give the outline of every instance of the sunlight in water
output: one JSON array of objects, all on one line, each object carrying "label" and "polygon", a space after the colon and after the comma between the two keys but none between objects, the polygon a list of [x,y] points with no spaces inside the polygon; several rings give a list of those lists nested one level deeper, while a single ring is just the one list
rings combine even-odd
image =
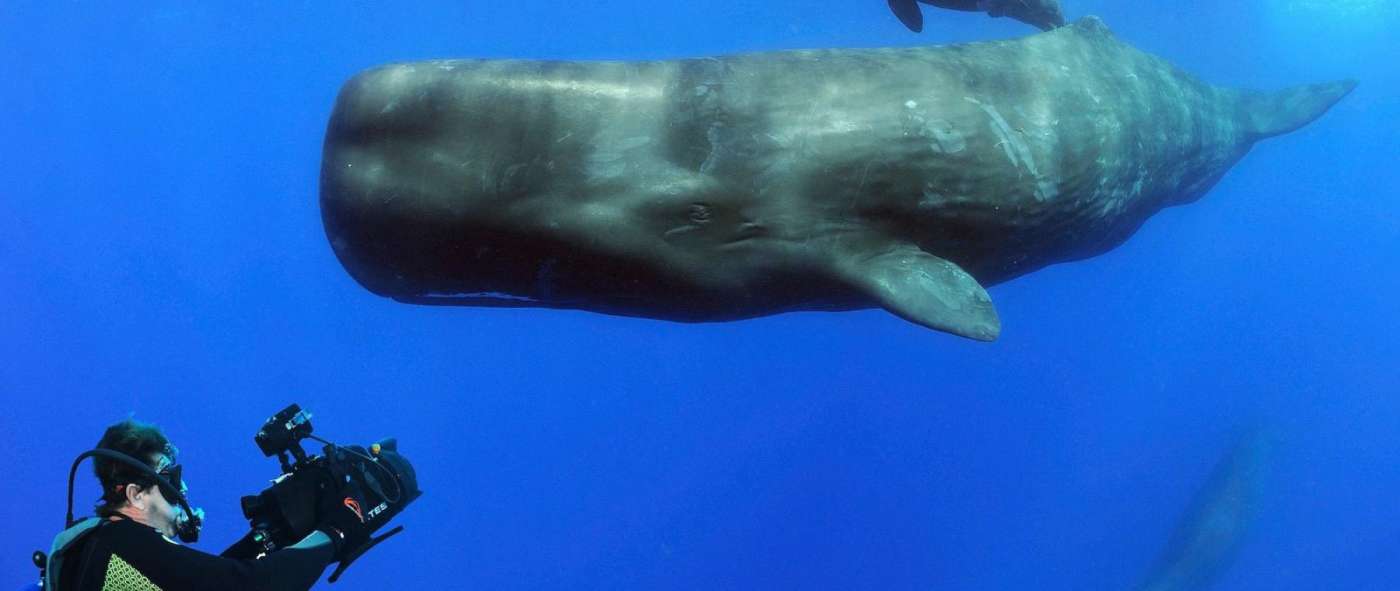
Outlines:
[{"label": "sunlight in water", "polygon": [[1291,36],[1296,35],[1311,39],[1315,42],[1325,42],[1329,39],[1349,43],[1368,43],[1388,34],[1400,23],[1400,3],[1395,0],[1264,0],[1269,9],[1267,13],[1275,28]]},{"label": "sunlight in water", "polygon": [[1272,0],[1273,4],[1285,14],[1292,16],[1301,16],[1336,19],[1367,19],[1381,17],[1394,18],[1400,11],[1396,9],[1400,4],[1392,0]]}]

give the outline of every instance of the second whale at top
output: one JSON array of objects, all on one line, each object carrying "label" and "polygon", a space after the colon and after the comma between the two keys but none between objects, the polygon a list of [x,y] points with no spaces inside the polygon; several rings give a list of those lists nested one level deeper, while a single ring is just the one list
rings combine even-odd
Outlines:
[{"label": "second whale at top", "polygon": [[985,12],[994,17],[1010,17],[1045,30],[1049,30],[1066,24],[1058,0],[888,0],[888,5],[901,22],[912,31],[921,32],[923,28],[923,18],[919,2],[947,9],[974,12]]},{"label": "second whale at top", "polygon": [[981,340],[996,339],[1001,326],[985,287],[1053,264],[1097,255],[1123,242],[1156,210],[1198,200],[1259,140],[1292,131],[1316,119],[1355,86],[1348,80],[1264,93],[1214,87],[1119,41],[1098,19],[1090,18],[1018,40],[941,47],[786,51],[702,59],[632,62],[457,60],[390,65],[365,71],[345,83],[331,116],[324,144],[320,197],[325,228],[337,257],[356,280],[375,293],[412,303],[563,308],[682,321],[724,321],[798,310],[848,310],[879,306],[922,326]]}]

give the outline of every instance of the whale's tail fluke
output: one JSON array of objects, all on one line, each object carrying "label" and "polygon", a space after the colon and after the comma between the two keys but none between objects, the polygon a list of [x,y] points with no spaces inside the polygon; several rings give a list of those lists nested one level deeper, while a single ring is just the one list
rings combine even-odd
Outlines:
[{"label": "whale's tail fluke", "polygon": [[1324,83],[1299,86],[1272,93],[1247,93],[1242,102],[1247,124],[1256,140],[1272,137],[1292,132],[1316,120],[1356,87],[1357,80],[1342,80]]}]

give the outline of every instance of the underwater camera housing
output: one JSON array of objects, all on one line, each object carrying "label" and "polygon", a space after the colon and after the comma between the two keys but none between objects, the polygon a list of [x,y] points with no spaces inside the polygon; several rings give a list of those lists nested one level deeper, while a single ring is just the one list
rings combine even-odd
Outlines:
[{"label": "underwater camera housing", "polygon": [[[341,483],[354,481],[366,496],[371,506],[382,504],[383,508],[379,513],[390,519],[420,495],[414,469],[408,460],[398,453],[396,439],[385,439],[366,447],[341,446],[312,435],[311,415],[293,403],[267,420],[253,440],[267,457],[278,456],[282,473],[268,488],[256,494],[242,497],[241,508],[251,527],[250,532],[221,554],[228,557],[252,558],[293,545],[315,530],[324,496],[337,494]],[[334,583],[351,562],[380,542],[403,530],[401,525],[372,539],[365,545],[343,559],[329,580]],[[300,445],[305,438],[325,443],[321,455],[307,455]]]}]

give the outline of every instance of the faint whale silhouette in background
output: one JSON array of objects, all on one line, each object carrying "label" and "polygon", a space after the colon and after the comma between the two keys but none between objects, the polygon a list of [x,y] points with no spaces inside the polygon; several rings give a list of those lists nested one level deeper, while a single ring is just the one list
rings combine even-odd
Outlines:
[{"label": "faint whale silhouette in background", "polygon": [[923,18],[920,3],[953,10],[976,12],[987,12],[990,16],[997,17],[1007,16],[1044,30],[1050,30],[1057,27],[1064,26],[1065,22],[1058,0],[888,0],[889,7],[904,25],[912,31],[921,33],[923,26]]},{"label": "faint whale silhouette in background", "polygon": [[1161,554],[1136,591],[1200,591],[1208,588],[1234,563],[1254,519],[1263,476],[1272,446],[1265,431],[1255,428],[1238,433],[1229,449],[1213,469],[1203,487],[1197,491],[1188,510],[1178,524]]},{"label": "faint whale silhouette in background", "polygon": [[1258,141],[1306,126],[1354,88],[1354,81],[1332,82],[1267,94],[1212,87],[1118,40],[1093,17],[1024,39],[940,47],[785,51],[702,59],[636,62],[457,60],[388,65],[360,73],[344,84],[325,135],[320,204],[327,235],[339,260],[356,280],[374,293],[411,303],[576,309],[678,321],[727,321],[797,310],[839,311],[879,306],[917,324],[980,340],[995,340],[1001,325],[985,288],[1049,265],[1094,256],[1124,242],[1153,212],[1200,198]]}]

